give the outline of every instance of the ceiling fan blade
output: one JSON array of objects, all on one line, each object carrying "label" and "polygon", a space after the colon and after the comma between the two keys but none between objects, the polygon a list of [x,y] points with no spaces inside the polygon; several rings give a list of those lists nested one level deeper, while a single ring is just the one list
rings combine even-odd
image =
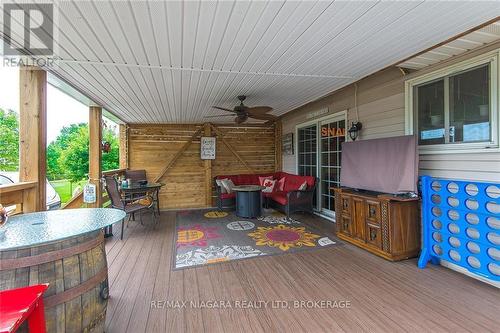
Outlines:
[{"label": "ceiling fan blade", "polygon": [[212,118],[227,117],[234,117],[234,115],[225,114],[223,115],[216,115],[206,116],[203,118]]},{"label": "ceiling fan blade", "polygon": [[230,112],[235,113],[237,113],[233,110],[231,110],[229,109],[216,106],[213,106],[211,107],[217,109]]},{"label": "ceiling fan blade", "polygon": [[249,114],[248,116],[255,119],[262,120],[269,120],[273,121],[277,119],[277,117],[269,114]]},{"label": "ceiling fan blade", "polygon": [[268,106],[258,106],[256,107],[249,107],[247,110],[247,112],[254,114],[264,114],[269,112],[273,110],[274,109]]}]

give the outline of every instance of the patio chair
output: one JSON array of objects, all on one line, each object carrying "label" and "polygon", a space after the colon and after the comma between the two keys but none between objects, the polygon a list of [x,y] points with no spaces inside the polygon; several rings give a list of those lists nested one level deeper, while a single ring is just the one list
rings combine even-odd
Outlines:
[{"label": "patio chair", "polygon": [[125,178],[127,179],[131,179],[132,182],[137,182],[143,180],[147,180],[146,174],[146,170],[143,169],[139,170],[131,170],[127,169],[126,171],[125,169]]},{"label": "patio chair", "polygon": [[[142,212],[145,210],[151,209],[153,222],[154,224],[156,221],[156,215],[154,207],[154,202],[151,196],[147,195],[144,195],[140,197],[126,198],[122,198],[116,178],[113,176],[104,176],[105,188],[111,201],[111,207],[122,210],[128,215],[130,220],[130,215],[138,212],[140,215],[140,221],[143,225]],[[125,219],[123,219],[122,222],[120,239],[123,239],[123,235],[124,229]]]}]

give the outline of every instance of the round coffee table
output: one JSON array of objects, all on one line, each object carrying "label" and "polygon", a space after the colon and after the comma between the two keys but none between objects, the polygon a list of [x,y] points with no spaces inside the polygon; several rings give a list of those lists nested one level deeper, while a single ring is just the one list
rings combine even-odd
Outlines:
[{"label": "round coffee table", "polygon": [[252,218],[256,217],[261,216],[262,212],[262,208],[261,191],[265,187],[256,185],[240,185],[232,188],[232,190],[236,192],[236,215],[239,217],[248,218]]}]

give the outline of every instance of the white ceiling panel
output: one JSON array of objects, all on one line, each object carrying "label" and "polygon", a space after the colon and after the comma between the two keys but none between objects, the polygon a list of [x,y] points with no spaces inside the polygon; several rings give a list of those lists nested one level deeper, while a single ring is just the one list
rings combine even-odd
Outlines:
[{"label": "white ceiling panel", "polygon": [[413,69],[420,69],[437,63],[468,51],[500,40],[500,26],[497,21],[479,29],[466,34],[458,38],[449,41],[445,44],[418,55],[398,64],[399,67]]},{"label": "white ceiling panel", "polygon": [[[249,96],[245,102],[248,106],[267,105],[273,107],[273,115],[280,115],[384,68],[500,16],[500,2],[466,2],[407,1],[401,2],[369,1],[179,1],[92,0],[77,1],[59,0],[55,2],[56,17],[55,23],[58,66],[48,69],[126,122],[137,123],[178,123],[206,121],[208,115],[222,115],[223,111],[214,110],[210,106],[215,105],[231,108],[238,103],[236,96],[243,94]],[[500,24],[492,24],[400,64],[410,68],[422,68],[468,50],[496,40],[500,37]],[[216,122],[232,121],[232,117],[208,118]]]}]

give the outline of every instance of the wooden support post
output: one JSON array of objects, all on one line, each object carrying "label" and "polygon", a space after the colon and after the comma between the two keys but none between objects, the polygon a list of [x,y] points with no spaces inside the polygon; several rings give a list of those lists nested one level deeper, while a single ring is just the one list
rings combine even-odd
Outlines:
[{"label": "wooden support post", "polygon": [[247,170],[251,173],[255,173],[251,166],[241,157],[238,153],[225,139],[223,135],[214,125],[210,124],[213,130],[216,134],[217,136],[228,149],[238,160],[238,161],[244,165]]},{"label": "wooden support post", "polygon": [[102,188],[100,182],[102,174],[101,163],[102,153],[101,155],[102,135],[102,108],[97,106],[90,106],[89,111],[89,176],[90,182],[96,186],[96,202],[92,204],[89,204],[89,207],[98,208],[102,206]]},{"label": "wooden support post", "polygon": [[20,149],[19,182],[28,182],[33,181],[37,182],[36,190],[27,192],[23,201],[23,212],[29,212],[46,210],[46,153],[47,131],[47,112],[46,108],[47,94],[47,73],[43,70],[37,67],[29,66],[23,66],[20,70],[20,120],[19,131]]},{"label": "wooden support post", "polygon": [[128,125],[124,124],[120,124],[119,127],[119,168],[122,169],[127,169],[128,167]]},{"label": "wooden support post", "polygon": [[[208,160],[204,160],[205,174],[205,179],[206,205],[207,207],[211,207],[213,206],[212,197],[212,160],[210,159],[206,159]],[[204,135],[205,137],[209,137],[212,135],[210,123],[205,123],[204,126]]]},{"label": "wooden support post", "polygon": [[274,123],[275,129],[275,171],[282,171],[282,157],[283,159],[282,152],[282,124],[280,120],[279,120]]}]

